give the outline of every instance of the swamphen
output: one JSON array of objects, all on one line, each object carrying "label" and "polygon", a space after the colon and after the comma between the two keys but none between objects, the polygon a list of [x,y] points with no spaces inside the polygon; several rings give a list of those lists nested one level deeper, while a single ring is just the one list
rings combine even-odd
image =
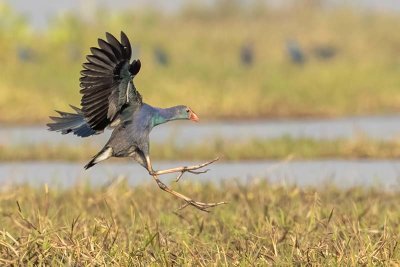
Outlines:
[{"label": "swamphen", "polygon": [[287,52],[290,58],[293,63],[301,65],[301,64],[305,63],[306,58],[299,44],[296,40],[287,40],[286,42],[286,46]]},{"label": "swamphen", "polygon": [[83,69],[81,73],[80,83],[82,98],[81,103],[82,109],[72,106],[76,113],[70,113],[57,111],[61,117],[50,117],[54,122],[47,124],[50,131],[57,131],[63,134],[72,133],[82,138],[101,133],[107,127],[113,129],[111,137],[103,148],[85,167],[87,169],[100,162],[112,157],[131,157],[147,169],[162,190],[166,191],[185,201],[184,207],[190,205],[205,211],[209,208],[225,203],[204,203],[195,201],[169,188],[158,179],[158,175],[175,172],[180,173],[177,180],[186,172],[198,174],[207,171],[194,171],[212,163],[218,159],[202,164],[189,167],[181,167],[159,171],[153,171],[149,153],[149,134],[153,127],[174,120],[186,120],[199,121],[198,117],[188,106],[180,105],[164,109],[152,106],[143,102],[142,97],[134,86],[133,79],[138,73],[141,67],[140,59],[130,62],[132,53],[131,44],[125,33],[121,32],[121,42],[112,35],[106,32],[106,40],[98,39],[98,47],[90,48],[91,54],[87,56],[87,62],[83,64]]}]

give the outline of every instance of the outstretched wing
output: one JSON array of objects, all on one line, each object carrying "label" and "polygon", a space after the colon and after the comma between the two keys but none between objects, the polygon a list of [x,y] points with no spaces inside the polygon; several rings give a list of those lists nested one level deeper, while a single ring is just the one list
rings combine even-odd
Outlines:
[{"label": "outstretched wing", "polygon": [[83,64],[84,70],[81,71],[80,85],[83,96],[81,102],[82,108],[82,112],[88,124],[93,130],[100,131],[107,127],[126,106],[130,105],[139,107],[142,103],[142,98],[140,94],[134,86],[132,80],[139,71],[142,63],[138,60],[133,60],[131,64],[130,61],[132,52],[130,43],[125,33],[121,32],[121,41],[118,41],[111,33],[106,33],[106,41],[102,39],[98,39],[98,43],[99,47],[91,47],[91,54],[87,56],[87,62]]}]

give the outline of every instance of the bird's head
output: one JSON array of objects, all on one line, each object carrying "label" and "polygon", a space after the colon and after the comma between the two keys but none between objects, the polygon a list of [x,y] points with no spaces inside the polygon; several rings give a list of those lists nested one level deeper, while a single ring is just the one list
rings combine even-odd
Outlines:
[{"label": "bird's head", "polygon": [[191,120],[195,122],[198,122],[199,120],[198,116],[188,107],[183,105],[181,105],[176,107],[176,118],[179,119],[186,119]]}]

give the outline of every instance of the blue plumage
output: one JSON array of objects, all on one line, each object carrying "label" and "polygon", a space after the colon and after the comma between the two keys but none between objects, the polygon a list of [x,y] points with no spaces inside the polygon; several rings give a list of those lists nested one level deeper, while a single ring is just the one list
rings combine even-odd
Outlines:
[{"label": "blue plumage", "polygon": [[112,128],[113,132],[109,140],[104,147],[85,167],[87,169],[99,162],[112,157],[132,157],[149,171],[153,173],[149,152],[149,134],[153,127],[169,121],[185,119],[198,120],[197,115],[188,107],[181,105],[164,109],[151,106],[142,102],[142,97],[133,84],[133,79],[139,72],[141,65],[140,60],[134,60],[130,62],[132,51],[130,43],[126,35],[121,31],[121,42],[112,35],[106,32],[106,40],[98,39],[99,47],[90,48],[92,54],[87,56],[88,62],[83,64],[84,69],[81,73],[80,83],[82,96],[82,109],[71,106],[76,113],[58,112],[61,117],[49,117],[54,121],[48,124],[49,130],[60,132],[64,134],[72,133],[81,137],[86,137],[96,134],[102,133],[105,128]]},{"label": "blue plumage", "polygon": [[198,202],[172,190],[158,179],[158,175],[176,172],[181,172],[181,176],[185,171],[197,174],[202,173],[194,171],[215,162],[213,161],[196,166],[182,167],[160,171],[154,171],[151,162],[149,152],[149,135],[153,127],[174,120],[189,120],[198,121],[197,115],[188,107],[181,105],[168,108],[159,108],[143,103],[141,95],[134,86],[133,79],[141,69],[141,60],[131,60],[132,51],[130,43],[126,35],[121,31],[121,42],[112,35],[106,32],[106,41],[99,38],[98,43],[99,47],[91,47],[91,54],[87,56],[87,62],[82,65],[84,69],[81,73],[80,83],[82,98],[81,103],[82,109],[71,106],[76,113],[58,112],[61,117],[49,117],[54,121],[48,124],[50,131],[57,131],[63,134],[72,133],[81,137],[86,137],[103,132],[104,128],[112,128],[113,132],[109,140],[100,151],[85,167],[85,170],[111,157],[131,157],[148,170],[161,189],[185,201],[187,205],[191,205],[203,211],[224,203],[208,203]]}]

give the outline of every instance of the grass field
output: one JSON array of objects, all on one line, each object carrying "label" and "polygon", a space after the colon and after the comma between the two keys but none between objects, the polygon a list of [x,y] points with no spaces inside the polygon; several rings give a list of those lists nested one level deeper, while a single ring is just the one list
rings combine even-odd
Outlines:
[{"label": "grass field", "polygon": [[[322,117],[400,112],[400,33],[395,26],[400,24],[400,16],[392,13],[362,12],[346,8],[327,9],[300,5],[278,9],[255,6],[248,9],[239,9],[229,0],[215,10],[190,7],[173,16],[146,10],[127,11],[118,14],[99,9],[93,21],[86,21],[70,13],[53,20],[48,30],[34,32],[27,22],[0,2],[0,124],[33,124],[47,122],[54,109],[69,111],[68,104],[79,105],[79,71],[90,46],[107,31],[118,34],[121,29],[128,34],[142,63],[141,71],[134,82],[149,104],[164,107],[177,104],[187,104],[202,118],[212,120],[278,117]],[[154,182],[131,187],[125,179],[115,179],[108,184],[97,187],[83,182],[70,188],[0,184],[0,266],[282,266],[400,266],[400,187],[386,191],[378,187],[345,189],[315,181],[316,187],[306,188],[254,179],[243,185],[232,179],[219,184],[181,182],[172,184],[173,188],[199,201],[229,203],[212,209],[208,214],[190,207],[179,210],[183,203],[159,189]],[[318,140],[285,136],[273,139],[255,139],[233,142],[220,137],[203,143],[184,146],[172,138],[163,144],[151,144],[151,155],[153,160],[209,160],[218,156],[224,161],[255,160],[277,160],[334,158],[357,159],[363,158],[392,159],[400,157],[400,140],[385,141],[373,140],[361,135],[353,139]],[[7,165],[9,161],[73,161],[86,162],[102,148],[91,145],[47,144],[21,144],[16,145],[0,144],[0,163]],[[293,64],[287,56],[285,42],[290,39],[297,40],[306,55],[306,62],[302,65]],[[242,45],[250,41],[254,46],[255,64],[247,67],[240,64],[239,52]],[[315,47],[333,47],[337,54],[327,61],[315,58]],[[158,65],[154,59],[155,47],[163,48],[171,59],[168,66]]]},{"label": "grass field", "polygon": [[224,266],[273,265],[375,266],[399,264],[400,196],[398,192],[385,192],[375,188],[368,189],[356,188],[342,190],[330,185],[318,189],[273,185],[264,182],[242,185],[233,182],[219,186],[182,183],[176,187],[197,199],[213,201],[224,200],[230,203],[206,213],[189,208],[176,212],[181,203],[160,190],[153,184],[130,188],[123,180],[102,188],[93,188],[85,184],[68,189],[34,188],[24,186],[3,188],[0,197],[0,262],[1,266],[22,265],[36,266],[41,265],[111,265],[115,266],[142,265]]},{"label": "grass field", "polygon": [[[248,160],[262,160],[271,159],[275,160],[290,159],[318,159],[325,158],[330,159],[334,158],[357,159],[369,158],[372,159],[387,159],[400,158],[400,142],[396,140],[388,141],[381,141],[360,137],[353,139],[319,140],[304,138],[296,139],[287,136],[273,139],[255,139],[234,142],[218,138],[197,144],[183,146],[178,143],[168,142],[161,144],[152,144],[151,149],[151,155],[154,160],[206,160],[218,157],[225,161]],[[56,160],[75,161],[87,161],[101,150],[101,146],[96,147],[93,145],[68,145],[64,144],[56,145],[42,144],[28,145],[23,144],[19,145],[0,145],[0,161],[20,161],[39,160],[52,161]]]},{"label": "grass field", "polygon": [[[8,27],[0,31],[0,63],[5,67],[0,74],[0,122],[29,124],[46,121],[53,109],[68,109],[68,103],[79,105],[80,101],[78,78],[81,64],[90,47],[96,45],[97,37],[104,37],[104,32],[109,31],[116,34],[122,29],[130,36],[143,65],[140,74],[135,78],[137,86],[142,93],[146,102],[159,106],[168,106],[182,103],[191,106],[200,116],[214,119],[237,118],[335,116],[362,114],[390,113],[400,111],[400,32],[392,29],[400,23],[400,16],[388,13],[364,13],[345,8],[330,10],[310,8],[293,8],[274,10],[260,8],[241,12],[206,11],[189,9],[175,16],[168,16],[149,11],[128,11],[122,14],[109,14],[104,10],[97,15],[101,20],[88,23],[71,14],[55,19],[48,30],[37,34],[10,10],[2,7],[0,14]],[[306,63],[300,67],[291,63],[286,53],[285,41],[292,38],[298,41],[307,57]],[[254,65],[248,68],[240,65],[239,54],[240,47],[247,42],[253,42],[255,59]],[[313,56],[314,48],[320,46],[331,46],[338,52],[331,60],[320,60]],[[155,63],[153,52],[156,47],[163,47],[170,59],[170,63],[166,68]],[[23,47],[33,54],[30,58],[23,60],[16,56]]]}]

